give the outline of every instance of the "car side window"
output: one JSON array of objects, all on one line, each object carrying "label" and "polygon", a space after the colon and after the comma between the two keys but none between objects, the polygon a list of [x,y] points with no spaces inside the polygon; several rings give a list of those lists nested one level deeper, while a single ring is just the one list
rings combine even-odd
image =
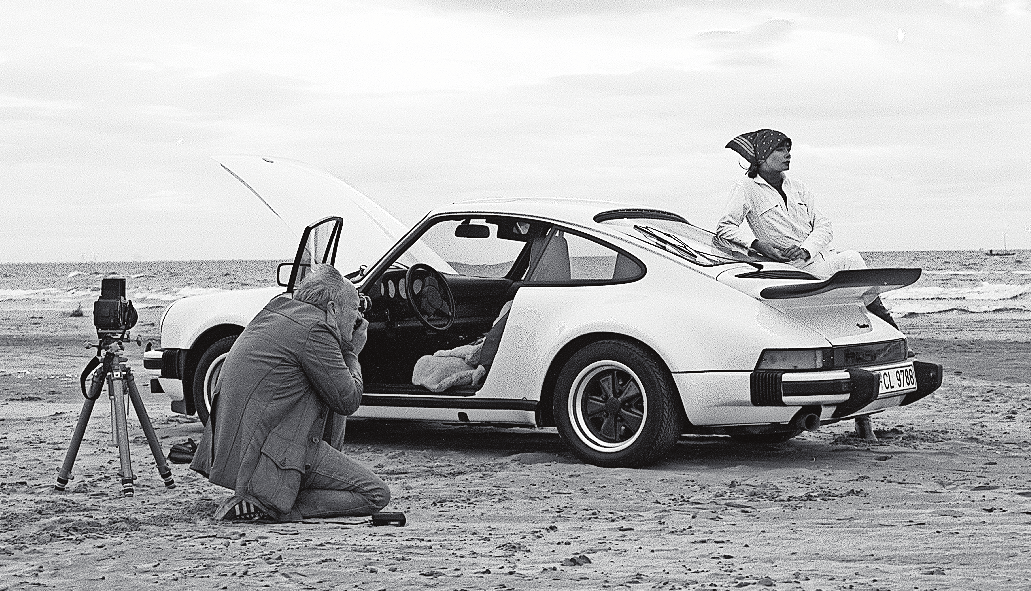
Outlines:
[{"label": "car side window", "polygon": [[608,246],[582,236],[555,228],[531,242],[530,257],[536,263],[527,279],[533,283],[602,283],[629,281],[636,279],[643,275],[644,270],[640,263],[631,257]]}]

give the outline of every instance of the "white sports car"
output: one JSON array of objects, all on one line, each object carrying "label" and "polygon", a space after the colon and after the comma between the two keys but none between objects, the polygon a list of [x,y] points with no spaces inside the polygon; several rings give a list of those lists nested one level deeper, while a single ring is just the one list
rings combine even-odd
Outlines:
[{"label": "white sports car", "polygon": [[[942,367],[908,357],[905,336],[864,308],[877,294],[916,282],[920,269],[872,269],[841,272],[823,281],[785,264],[764,260],[718,243],[712,234],[675,213],[614,203],[547,199],[486,201],[454,204],[433,210],[405,233],[397,221],[341,181],[288,161],[256,158],[224,167],[240,180],[253,176],[267,181],[244,183],[270,207],[271,198],[258,185],[277,191],[317,190],[297,216],[340,212],[306,228],[294,263],[280,265],[279,283],[288,293],[313,262],[335,264],[368,298],[369,340],[361,355],[366,391],[356,417],[554,427],[580,459],[601,466],[641,466],[661,459],[684,433],[714,433],[757,442],[783,441],[821,425],[913,403],[941,386]],[[161,371],[151,387],[170,393],[174,410],[207,418],[210,392],[222,360],[245,325],[282,287],[224,292],[179,299],[164,312],[160,348],[146,352],[145,367]],[[428,372],[436,389],[417,378]],[[370,247],[383,246],[379,255],[366,254]]]}]

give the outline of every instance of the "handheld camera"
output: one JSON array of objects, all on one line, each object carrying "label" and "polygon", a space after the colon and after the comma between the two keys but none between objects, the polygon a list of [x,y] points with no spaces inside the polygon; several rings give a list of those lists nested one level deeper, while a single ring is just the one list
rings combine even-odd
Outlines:
[{"label": "handheld camera", "polygon": [[365,316],[371,308],[372,301],[370,297],[364,294],[359,293],[358,314],[353,329],[357,330],[360,326]]}]

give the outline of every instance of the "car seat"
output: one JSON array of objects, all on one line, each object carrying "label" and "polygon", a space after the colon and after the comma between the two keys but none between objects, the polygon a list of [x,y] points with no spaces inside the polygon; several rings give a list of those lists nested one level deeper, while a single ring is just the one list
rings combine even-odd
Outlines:
[{"label": "car seat", "polygon": [[571,279],[570,263],[567,240],[560,231],[536,237],[531,244],[531,260],[538,258],[537,263],[528,279],[535,282],[556,282],[567,281]]}]

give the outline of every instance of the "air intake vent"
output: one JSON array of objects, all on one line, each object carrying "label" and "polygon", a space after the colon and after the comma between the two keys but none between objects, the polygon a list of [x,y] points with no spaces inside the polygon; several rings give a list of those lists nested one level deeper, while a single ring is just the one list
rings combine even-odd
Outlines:
[{"label": "air intake vent", "polygon": [[661,210],[642,208],[623,208],[602,212],[594,216],[594,221],[600,223],[607,221],[622,219],[653,219],[671,221],[676,222],[689,223],[685,218],[677,214]]},{"label": "air intake vent", "polygon": [[755,371],[750,375],[751,387],[751,400],[753,405],[758,406],[784,406],[781,389],[782,377],[783,372]]}]

